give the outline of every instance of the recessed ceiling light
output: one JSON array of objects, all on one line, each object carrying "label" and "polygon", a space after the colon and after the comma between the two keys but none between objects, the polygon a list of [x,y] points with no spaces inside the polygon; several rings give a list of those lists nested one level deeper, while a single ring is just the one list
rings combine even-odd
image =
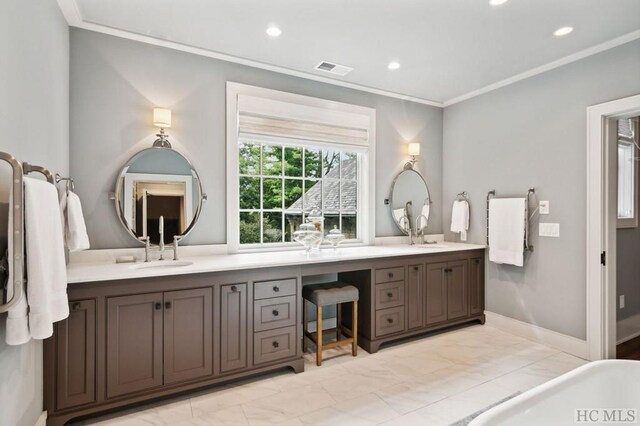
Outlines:
[{"label": "recessed ceiling light", "polygon": [[388,64],[388,69],[392,70],[396,70],[400,68],[400,63],[393,61]]},{"label": "recessed ceiling light", "polygon": [[574,28],[569,26],[565,26],[560,28],[555,31],[554,31],[553,35],[558,37],[567,35],[571,33],[574,29]]},{"label": "recessed ceiling light", "polygon": [[282,33],[282,32],[278,27],[274,26],[269,26],[266,31],[267,35],[271,36],[272,37],[277,37],[281,35]]},{"label": "recessed ceiling light", "polygon": [[494,6],[498,6],[503,4],[507,2],[509,0],[491,0],[489,1],[490,5]]}]

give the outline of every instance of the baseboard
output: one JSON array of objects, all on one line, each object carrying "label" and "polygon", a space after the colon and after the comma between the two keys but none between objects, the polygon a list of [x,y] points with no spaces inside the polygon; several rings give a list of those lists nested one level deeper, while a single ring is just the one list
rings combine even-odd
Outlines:
[{"label": "baseboard", "polygon": [[587,341],[583,340],[547,329],[515,319],[491,312],[485,310],[486,318],[486,324],[492,326],[501,330],[553,348],[587,360]]},{"label": "baseboard", "polygon": [[47,415],[47,411],[43,411],[40,415],[37,421],[34,426],[46,426]]},{"label": "baseboard", "polygon": [[640,336],[640,314],[637,314],[617,322],[616,327],[616,335],[617,339],[616,344],[620,344]]}]

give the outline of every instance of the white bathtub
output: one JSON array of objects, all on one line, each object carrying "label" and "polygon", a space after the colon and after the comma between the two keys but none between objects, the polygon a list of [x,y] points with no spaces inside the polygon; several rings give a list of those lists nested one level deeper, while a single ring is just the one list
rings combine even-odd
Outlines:
[{"label": "white bathtub", "polygon": [[[640,361],[614,360],[606,360],[589,363],[547,382],[509,400],[483,413],[471,422],[469,426],[493,426],[562,425],[615,424],[640,425]],[[623,411],[613,411],[618,408]]]}]

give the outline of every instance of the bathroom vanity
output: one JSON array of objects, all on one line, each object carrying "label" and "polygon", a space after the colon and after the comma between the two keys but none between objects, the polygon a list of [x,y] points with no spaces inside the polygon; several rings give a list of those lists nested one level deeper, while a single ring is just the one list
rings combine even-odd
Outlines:
[{"label": "bathroom vanity", "polygon": [[[143,264],[120,264],[101,262],[69,265],[69,289],[70,318],[56,324],[54,336],[45,341],[44,355],[45,405],[48,415],[47,425],[62,425],[72,419],[274,370],[289,367],[298,373],[303,371],[302,346],[301,287],[307,279],[330,275],[358,287],[360,294],[358,318],[360,345],[369,352],[376,352],[383,343],[467,322],[484,322],[484,247],[475,245],[446,243],[438,248],[423,246],[386,246],[342,248],[336,253],[326,250],[307,257],[299,251],[205,256],[181,259],[182,263]],[[344,322],[350,319],[349,306],[342,306]]]}]

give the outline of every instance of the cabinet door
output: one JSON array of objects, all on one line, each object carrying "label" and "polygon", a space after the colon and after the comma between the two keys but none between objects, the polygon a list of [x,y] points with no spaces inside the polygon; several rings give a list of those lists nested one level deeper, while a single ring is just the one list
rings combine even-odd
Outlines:
[{"label": "cabinet door", "polygon": [[56,366],[57,374],[56,405],[58,410],[89,403],[95,401],[95,359],[96,330],[95,323],[96,319],[95,304],[94,300],[71,301],[69,305],[70,310],[69,317],[57,324]]},{"label": "cabinet door", "polygon": [[447,319],[455,319],[468,316],[468,264],[467,260],[456,261],[448,262],[447,277]]},{"label": "cabinet door", "polygon": [[240,284],[226,285],[221,286],[221,340],[220,347],[221,351],[220,370],[223,373],[247,367],[247,283]]},{"label": "cabinet door", "polygon": [[107,397],[113,397],[162,385],[163,377],[162,354],[163,338],[162,328],[163,316],[162,304],[163,298],[162,293],[146,294],[107,298]]},{"label": "cabinet door", "polygon": [[469,285],[469,313],[471,316],[482,314],[484,310],[484,275],[482,258],[470,258]]},{"label": "cabinet door", "polygon": [[210,375],[213,373],[212,341],[212,288],[199,288],[189,290],[168,292],[164,293],[164,385]]},{"label": "cabinet door", "polygon": [[447,263],[440,263],[426,264],[426,283],[425,306],[425,324],[429,325],[443,321],[447,319],[447,271]]},{"label": "cabinet door", "polygon": [[408,324],[408,329],[419,328],[423,326],[424,298],[424,290],[423,265],[410,265],[408,271],[407,289],[408,296],[407,296]]}]

